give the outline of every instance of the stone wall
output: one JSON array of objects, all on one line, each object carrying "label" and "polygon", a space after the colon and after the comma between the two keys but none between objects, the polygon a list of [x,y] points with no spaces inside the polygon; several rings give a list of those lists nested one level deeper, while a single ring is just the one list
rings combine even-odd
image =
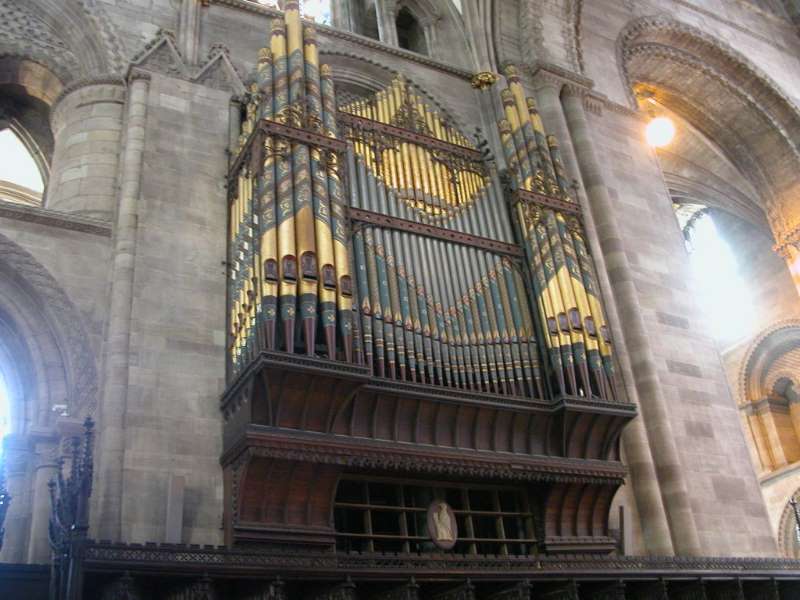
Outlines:
[{"label": "stone wall", "polygon": [[[475,59],[453,25],[440,37],[433,62],[376,42],[320,29],[321,51],[328,62],[346,67],[373,83],[397,72],[405,74],[454,117],[467,135],[480,125],[502,167],[493,127],[499,109],[496,89],[477,93],[469,85],[470,73],[508,60],[531,68],[544,61],[591,79],[605,109],[590,118],[605,183],[623,239],[619,242],[630,265],[638,304],[657,366],[657,383],[663,395],[704,554],[759,555],[775,552],[767,517],[720,357],[687,286],[687,266],[683,243],[655,157],[641,142],[641,122],[619,106],[632,107],[619,58],[619,35],[634,18],[665,13],[696,28],[719,48],[735,48],[797,106],[800,102],[800,44],[795,26],[738,0],[597,0],[593,2],[497,0],[474,29],[494,55]],[[229,95],[210,77],[205,85],[190,81],[211,50],[223,45],[237,73],[227,72],[229,79],[246,78],[266,37],[265,10],[246,0],[212,1],[199,9],[196,55],[151,65],[135,241],[130,322],[128,378],[124,415],[121,537],[128,541],[161,541],[165,534],[167,492],[171,476],[186,476],[183,542],[216,543],[221,540],[220,418],[217,403],[224,379],[225,177],[229,126]],[[105,78],[106,83],[66,93],[54,114],[55,160],[45,216],[0,217],[0,232],[35,257],[48,270],[78,308],[98,372],[102,369],[115,229],[72,216],[95,232],[54,225],[55,208],[114,223],[120,196],[119,149],[125,148],[125,91],[120,83],[108,84],[108,77],[123,78],[129,64],[163,28],[187,36],[178,26],[181,2],[169,0],[30,0],[37,16],[72,54],[58,58],[58,43],[32,48],[9,35],[0,47],[45,62],[69,84],[85,78]],[[762,305],[774,296],[787,308],[793,302],[778,262],[741,246],[764,281]],[[619,497],[635,520],[643,511],[635,503],[634,480]],[[631,550],[644,553],[639,523],[632,524]],[[614,338],[623,339],[626,322],[640,316],[621,312]],[[639,358],[637,347],[621,348],[621,354],[634,365]],[[621,284],[616,263],[607,264],[610,285]],[[80,67],[70,74],[61,58],[73,56]],[[71,19],[61,33],[54,24],[63,13]],[[83,96],[103,87],[102,102]],[[74,33],[82,28],[94,34],[83,40]],[[739,239],[757,244],[743,229]],[[627,374],[626,386],[636,393],[636,385]],[[442,11],[449,20],[457,13]]]},{"label": "stone wall", "polygon": [[186,477],[183,541],[187,543],[218,543],[221,535],[221,472],[218,461],[221,450],[221,422],[217,402],[224,385],[226,214],[225,180],[227,164],[229,93],[153,74],[148,99],[131,324],[131,361],[125,421],[125,451],[122,518],[122,538],[133,541],[163,540],[169,476]]},{"label": "stone wall", "polygon": [[[621,243],[632,269],[641,312],[658,366],[659,385],[667,401],[672,435],[679,453],[694,516],[704,553],[711,554],[755,555],[774,551],[774,543],[768,534],[766,515],[735,407],[715,344],[706,331],[699,310],[687,289],[688,263],[681,234],[654,155],[641,140],[641,121],[606,110],[601,118],[592,119],[598,153],[603,157],[605,177],[623,239]],[[743,527],[737,531],[730,531],[731,515]],[[637,348],[628,347],[632,361],[636,360]],[[725,502],[726,514],[718,512],[719,502]],[[613,267],[609,274],[612,287],[616,282]],[[623,312],[621,316],[624,329],[626,316]]]}]

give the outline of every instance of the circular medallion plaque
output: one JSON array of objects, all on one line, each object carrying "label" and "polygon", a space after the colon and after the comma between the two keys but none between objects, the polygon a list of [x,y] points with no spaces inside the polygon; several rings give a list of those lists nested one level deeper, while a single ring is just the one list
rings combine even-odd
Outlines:
[{"label": "circular medallion plaque", "polygon": [[444,550],[448,550],[452,549],[456,542],[458,537],[458,529],[455,515],[451,507],[445,501],[437,500],[431,503],[427,512],[427,525],[428,533],[431,539],[436,546]]}]

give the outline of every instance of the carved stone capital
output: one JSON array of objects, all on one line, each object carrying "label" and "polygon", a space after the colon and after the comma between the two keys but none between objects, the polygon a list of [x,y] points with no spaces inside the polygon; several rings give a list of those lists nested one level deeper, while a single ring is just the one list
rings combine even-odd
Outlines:
[{"label": "carved stone capital", "polygon": [[545,70],[537,70],[533,76],[533,85],[536,90],[552,89],[558,94],[560,94],[561,90],[565,83],[565,80],[558,75]]},{"label": "carved stone capital", "polygon": [[574,86],[576,89],[583,88],[585,93],[592,89],[593,85],[592,80],[581,75],[574,73],[554,64],[541,62],[528,66],[528,71],[533,77],[534,84],[537,89],[541,89],[549,87],[556,88],[560,92],[563,87],[569,85]]}]

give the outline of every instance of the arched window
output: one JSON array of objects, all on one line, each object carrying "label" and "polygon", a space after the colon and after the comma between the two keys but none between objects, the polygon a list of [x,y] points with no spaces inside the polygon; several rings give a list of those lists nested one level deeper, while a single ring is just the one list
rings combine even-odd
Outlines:
[{"label": "arched window", "polygon": [[424,30],[419,21],[407,7],[403,7],[398,11],[396,19],[396,24],[398,40],[398,44],[401,48],[422,54],[428,54],[427,43]]},{"label": "arched window", "polygon": [[44,188],[44,181],[40,169],[29,150],[20,138],[11,128],[8,127],[0,131],[0,155],[3,159],[0,163],[0,200],[16,202],[33,205],[40,205]]}]

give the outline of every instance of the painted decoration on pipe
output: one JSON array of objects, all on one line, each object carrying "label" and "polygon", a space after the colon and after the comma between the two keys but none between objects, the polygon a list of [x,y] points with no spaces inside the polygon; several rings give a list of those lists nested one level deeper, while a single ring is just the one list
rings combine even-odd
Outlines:
[{"label": "painted decoration on pipe", "polygon": [[352,288],[339,155],[345,146],[339,141],[334,90],[330,70],[319,62],[314,24],[301,20],[297,1],[286,1],[283,17],[272,20],[269,43],[259,54],[256,81],[251,88],[237,156],[229,180],[230,201],[229,228],[229,318],[231,339],[229,353],[234,374],[248,363],[261,350],[299,351],[333,360],[354,361],[352,318]]},{"label": "painted decoration on pipe", "polygon": [[348,166],[357,300],[356,309],[363,334],[365,361],[375,376],[497,394],[543,398],[545,394],[538,358],[537,343],[522,271],[516,261],[517,255],[489,250],[492,243],[515,250],[512,229],[496,174],[466,137],[422,101],[422,95],[400,77],[372,97],[352,102],[340,109],[340,123],[348,144]]},{"label": "painted decoration on pipe", "polygon": [[592,259],[588,252],[578,204],[572,196],[555,138],[546,134],[534,100],[526,97],[516,68],[509,66],[504,72],[508,85],[501,93],[505,117],[499,121],[499,130],[513,189],[515,226],[525,251],[535,297],[541,336],[546,346],[547,372],[556,393],[598,397],[613,401],[616,396],[611,341]]}]

